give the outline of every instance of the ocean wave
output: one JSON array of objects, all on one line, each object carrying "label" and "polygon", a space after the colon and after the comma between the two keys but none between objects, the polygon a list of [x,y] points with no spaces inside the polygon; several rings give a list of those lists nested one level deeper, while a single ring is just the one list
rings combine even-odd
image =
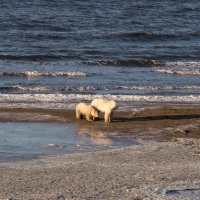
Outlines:
[{"label": "ocean wave", "polygon": [[190,86],[183,86],[182,89],[189,89],[192,90],[190,89],[194,90],[198,89],[199,90],[200,89],[200,85],[192,85]]},{"label": "ocean wave", "polygon": [[51,89],[47,87],[25,87],[17,85],[15,86],[4,86],[0,87],[0,91],[28,91],[43,92],[48,91]]},{"label": "ocean wave", "polygon": [[17,60],[22,61],[20,60],[25,61],[36,61],[51,60],[57,60],[62,58],[66,58],[67,57],[52,55],[0,55],[0,60]]},{"label": "ocean wave", "polygon": [[195,69],[197,70],[193,69],[195,70],[179,70],[165,69],[160,69],[156,70],[157,72],[165,74],[181,75],[187,75],[200,76],[200,69]]},{"label": "ocean wave", "polygon": [[60,55],[56,55],[58,54],[52,55],[36,55],[32,54],[34,55],[0,55],[0,60],[4,60],[19,61],[30,61],[34,62],[43,61],[56,61],[54,60],[58,61],[63,60],[76,59],[76,60],[80,59],[80,56],[78,55],[64,55],[66,56]]},{"label": "ocean wave", "polygon": [[39,86],[35,87],[25,86],[15,85],[17,86],[4,86],[0,87],[0,91],[24,91],[43,92],[55,91],[64,92],[72,91],[77,92],[89,91],[108,90],[143,90],[150,91],[169,90],[174,90],[174,89],[178,90],[185,89],[196,90],[200,89],[200,85],[179,86],[109,86],[106,87],[102,86],[50,86]]},{"label": "ocean wave", "polygon": [[175,67],[173,66],[180,67],[199,67],[200,66],[200,62],[167,62],[163,63],[165,66],[170,67]]},{"label": "ocean wave", "polygon": [[84,61],[83,64],[94,65],[103,65],[120,66],[132,66],[130,65],[139,66],[151,66],[160,65],[163,63],[160,61],[155,60],[151,59],[147,60],[149,59],[145,60],[98,60],[88,61]]},{"label": "ocean wave", "polygon": [[171,86],[117,86],[113,89],[117,89],[132,90],[169,90],[174,88]]},{"label": "ocean wave", "polygon": [[132,101],[139,102],[162,102],[189,103],[200,103],[200,95],[176,95],[178,96],[172,95],[113,95],[109,94],[105,95],[95,94],[97,95],[73,94],[0,94],[0,102],[3,103],[64,103],[72,101],[90,101],[97,98],[101,98],[112,99],[118,101],[123,101],[128,102]]},{"label": "ocean wave", "polygon": [[149,39],[153,40],[152,39],[170,39],[173,38],[171,39],[179,38],[180,40],[180,37],[187,37],[188,35],[176,33],[172,34],[174,33],[170,33],[148,32],[123,32],[118,34],[117,33],[116,37],[123,38],[127,39],[126,38],[130,39],[129,38],[133,39],[136,38]]},{"label": "ocean wave", "polygon": [[4,86],[0,87],[0,91],[31,91],[40,92],[57,91],[92,91],[96,90],[107,89],[103,87],[89,86],[56,86],[40,86],[36,87],[24,86],[15,85],[17,86]]},{"label": "ocean wave", "polygon": [[141,31],[143,32],[123,32],[107,34],[98,35],[95,37],[105,39],[111,39],[115,38],[120,39],[133,39],[131,40],[138,39],[147,39],[145,40],[152,39],[160,39],[174,39],[179,38],[180,40],[181,36],[183,38],[189,37],[189,34],[176,33],[172,33],[156,32],[147,32]]},{"label": "ocean wave", "polygon": [[91,60],[82,62],[83,64],[92,65],[98,65],[122,66],[134,66],[151,67],[158,67],[162,66],[169,67],[186,67],[184,68],[191,67],[200,67],[200,63],[199,61],[189,62],[184,61],[176,62],[172,62],[164,61],[153,59],[143,59],[139,60]]},{"label": "ocean wave", "polygon": [[120,89],[135,90],[152,90],[150,91],[159,90],[172,90],[177,89],[175,90],[188,89],[200,89],[200,85],[191,85],[187,86],[187,85],[185,86],[120,86],[116,87],[116,89]]},{"label": "ocean wave", "polygon": [[80,76],[86,76],[88,75],[84,72],[73,71],[67,72],[61,72],[63,71],[57,72],[46,72],[30,71],[24,71],[22,72],[0,72],[0,76],[11,76],[9,77],[18,76],[30,77],[47,76],[53,77],[60,76],[73,76],[71,77]]}]

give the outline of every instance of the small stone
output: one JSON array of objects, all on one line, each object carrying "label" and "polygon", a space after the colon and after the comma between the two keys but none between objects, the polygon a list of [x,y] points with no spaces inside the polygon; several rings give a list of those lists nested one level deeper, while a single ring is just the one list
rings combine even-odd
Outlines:
[{"label": "small stone", "polygon": [[59,192],[56,196],[55,200],[65,200],[64,196],[60,193]]},{"label": "small stone", "polygon": [[44,146],[46,147],[53,148],[62,146],[58,144],[48,144]]},{"label": "small stone", "polygon": [[173,132],[176,134],[185,134],[186,132],[186,131],[178,128]]}]

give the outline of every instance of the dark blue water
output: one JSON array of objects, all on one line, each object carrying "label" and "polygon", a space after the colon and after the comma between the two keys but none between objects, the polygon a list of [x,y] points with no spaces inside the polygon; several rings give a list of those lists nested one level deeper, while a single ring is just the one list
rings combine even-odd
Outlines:
[{"label": "dark blue water", "polygon": [[131,60],[156,59],[160,60],[195,59],[199,59],[200,43],[200,30],[199,26],[200,12],[199,14],[200,5],[199,1],[177,1],[165,0],[161,2],[149,1],[95,1],[31,1],[17,0],[15,1],[1,1],[0,14],[0,39],[1,43],[0,52],[0,60],[19,60],[43,61],[52,60],[83,61],[87,62],[93,60],[120,60],[125,62]]},{"label": "dark blue water", "polygon": [[160,2],[148,0],[132,1],[90,1],[54,1],[24,0],[8,1],[2,0],[0,8],[0,99],[4,103],[5,94],[56,94],[124,95],[163,96],[179,95],[190,96],[199,97],[200,91],[200,83],[199,79],[200,73],[200,1],[180,1],[164,0]]}]

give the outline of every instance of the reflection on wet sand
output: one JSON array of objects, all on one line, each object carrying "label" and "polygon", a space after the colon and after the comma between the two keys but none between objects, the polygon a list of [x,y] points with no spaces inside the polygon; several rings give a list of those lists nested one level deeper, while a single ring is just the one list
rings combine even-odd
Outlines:
[{"label": "reflection on wet sand", "polygon": [[111,145],[113,144],[113,140],[109,138],[107,138],[106,133],[102,131],[98,130],[94,130],[96,129],[90,126],[85,126],[77,125],[76,128],[77,133],[81,136],[87,135],[90,136],[90,141],[92,144],[101,145]]},{"label": "reflection on wet sand", "polygon": [[46,113],[41,113],[23,112],[8,112],[4,111],[6,112],[0,112],[0,122],[51,122],[64,121],[64,119],[58,116],[54,116],[50,114]]}]

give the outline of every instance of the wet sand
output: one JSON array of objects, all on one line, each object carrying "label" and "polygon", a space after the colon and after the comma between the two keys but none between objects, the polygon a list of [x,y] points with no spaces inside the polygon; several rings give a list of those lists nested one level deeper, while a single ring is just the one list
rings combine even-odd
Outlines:
[{"label": "wet sand", "polygon": [[[1,109],[0,113],[8,113],[0,115],[0,121],[29,121],[34,114],[54,116],[48,122],[52,120],[60,120],[76,124],[80,133],[88,134],[92,137],[105,137],[120,136],[132,138],[137,140],[138,144],[129,147],[99,152],[82,153],[66,155],[46,156],[27,161],[11,162],[0,162],[0,175],[1,179],[0,188],[0,199],[6,199],[10,198],[15,199],[152,199],[199,199],[200,193],[200,107],[190,108],[189,106],[185,108],[164,107],[144,110],[136,113],[118,112],[115,113],[113,123],[107,125],[101,120],[93,122],[87,122],[84,120],[76,120],[74,111],[70,110],[66,110],[18,109]],[[16,113],[27,114],[26,118],[19,118]]]}]

